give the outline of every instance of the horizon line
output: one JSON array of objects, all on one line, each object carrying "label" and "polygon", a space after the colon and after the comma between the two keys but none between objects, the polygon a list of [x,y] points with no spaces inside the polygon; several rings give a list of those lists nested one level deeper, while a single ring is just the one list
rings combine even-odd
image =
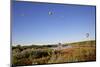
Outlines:
[{"label": "horizon line", "polygon": [[72,43],[80,42],[89,41],[95,41],[97,39],[88,39],[90,40],[85,40],[75,41],[65,42],[61,43],[63,42],[51,43],[46,44],[40,43],[42,44],[39,43],[35,44],[37,43],[25,44],[10,44],[13,46],[22,45],[20,46],[24,46],[37,45],[41,45],[39,46],[44,45],[55,45],[59,43],[63,44]]}]

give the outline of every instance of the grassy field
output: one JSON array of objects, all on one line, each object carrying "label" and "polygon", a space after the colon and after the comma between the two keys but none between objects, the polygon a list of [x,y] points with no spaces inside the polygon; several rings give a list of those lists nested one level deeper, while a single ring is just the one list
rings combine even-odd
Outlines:
[{"label": "grassy field", "polygon": [[84,41],[80,42],[70,43],[63,44],[61,49],[56,49],[55,51],[55,48],[58,48],[57,45],[48,45],[38,46],[34,45],[28,46],[23,46],[17,45],[19,46],[13,46],[12,49],[12,64],[17,66],[20,65],[29,65],[34,64],[32,65],[43,64],[47,64],[58,63],[62,63],[77,62],[91,61],[95,61],[96,59],[96,44],[95,40],[90,40],[92,41]]}]

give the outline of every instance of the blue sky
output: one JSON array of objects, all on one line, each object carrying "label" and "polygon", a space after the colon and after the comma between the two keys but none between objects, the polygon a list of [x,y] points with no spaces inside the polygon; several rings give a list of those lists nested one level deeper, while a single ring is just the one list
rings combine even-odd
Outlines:
[{"label": "blue sky", "polygon": [[[77,41],[86,40],[86,36],[85,38],[86,33],[88,33],[90,34],[89,39],[95,39],[95,6],[86,6],[74,5],[52,4],[42,3],[26,2],[14,1],[12,4],[12,43],[15,44],[19,44],[23,45],[28,44],[52,44],[62,42],[60,43],[72,42]],[[49,12],[52,12],[51,16],[50,14],[49,16]]]}]

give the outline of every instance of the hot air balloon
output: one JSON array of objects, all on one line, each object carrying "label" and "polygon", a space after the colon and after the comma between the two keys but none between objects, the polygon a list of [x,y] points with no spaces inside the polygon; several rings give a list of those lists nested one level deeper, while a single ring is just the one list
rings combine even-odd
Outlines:
[{"label": "hot air balloon", "polygon": [[89,33],[86,33],[86,38],[90,37],[89,36]]},{"label": "hot air balloon", "polygon": [[50,15],[54,14],[50,11],[47,13]]}]

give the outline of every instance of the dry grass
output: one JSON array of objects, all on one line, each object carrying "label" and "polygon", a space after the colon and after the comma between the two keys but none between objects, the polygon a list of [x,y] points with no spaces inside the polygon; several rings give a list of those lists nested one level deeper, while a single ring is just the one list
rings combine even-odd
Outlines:
[{"label": "dry grass", "polygon": [[38,49],[40,48],[36,49],[30,48],[31,49],[27,48],[29,49],[25,49],[21,51],[17,49],[13,49],[13,64],[16,65],[23,65],[38,64],[45,64],[58,63],[62,63],[66,62],[66,63],[70,62],[74,62],[89,61],[95,61],[96,59],[96,48],[95,41],[88,41],[84,42],[81,42],[68,44],[72,46],[71,48],[67,48],[60,50],[55,50],[55,51],[51,49],[50,50],[48,46],[48,48]]}]

